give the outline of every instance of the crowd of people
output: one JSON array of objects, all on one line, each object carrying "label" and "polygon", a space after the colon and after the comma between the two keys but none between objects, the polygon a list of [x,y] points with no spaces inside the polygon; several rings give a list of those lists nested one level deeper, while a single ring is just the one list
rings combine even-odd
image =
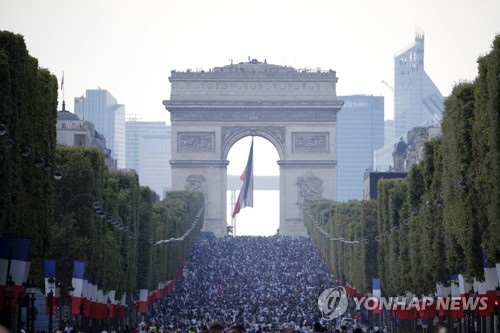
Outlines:
[{"label": "crowd of people", "polygon": [[167,294],[161,302],[157,303],[152,315],[150,324],[162,326],[167,330],[179,330],[183,332],[199,332],[208,330],[209,324],[215,321],[220,323],[225,327],[231,327],[236,324],[241,325],[245,332],[257,333],[282,331],[285,325],[303,333],[313,331],[315,324],[325,325],[318,308],[318,297],[324,289],[331,287],[333,279],[320,255],[310,238],[304,237],[272,236],[274,237],[227,237],[208,239],[199,239],[194,246],[183,274],[176,282],[173,292]]}]

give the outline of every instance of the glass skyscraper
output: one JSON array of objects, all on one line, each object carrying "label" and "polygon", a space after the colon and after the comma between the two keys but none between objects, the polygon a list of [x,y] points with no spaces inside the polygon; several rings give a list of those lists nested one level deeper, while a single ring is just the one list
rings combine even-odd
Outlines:
[{"label": "glass skyscraper", "polygon": [[373,161],[374,151],[378,149],[384,145],[384,98],[379,96],[353,95],[355,96],[338,96],[338,99],[344,101],[344,105],[337,115],[337,165],[336,172],[337,176],[336,189],[336,201],[363,200],[364,174],[367,169],[373,166]]},{"label": "glass skyscraper", "polygon": [[147,122],[130,120],[126,122],[126,140],[127,158],[126,165],[127,169],[132,169],[136,171],[139,177],[139,182],[141,186],[147,186],[157,193],[162,199],[167,191],[171,190],[172,184],[172,174],[169,162],[171,158],[171,127],[166,125],[165,122]]},{"label": "glass skyscraper", "polygon": [[443,103],[443,96],[427,74],[424,69],[424,35],[417,32],[414,44],[395,56],[394,63],[394,139],[397,140],[405,135],[408,130],[418,126],[427,126],[436,124],[440,122],[444,110]]},{"label": "glass skyscraper", "polygon": [[79,97],[74,99],[74,106],[75,114],[83,121],[91,121],[95,126],[96,130],[100,132],[106,139],[107,146],[111,151],[111,155],[118,169],[124,169],[126,165],[125,132],[125,106],[117,103],[117,101],[107,90],[99,89],[94,90],[86,90],[86,96]]}]

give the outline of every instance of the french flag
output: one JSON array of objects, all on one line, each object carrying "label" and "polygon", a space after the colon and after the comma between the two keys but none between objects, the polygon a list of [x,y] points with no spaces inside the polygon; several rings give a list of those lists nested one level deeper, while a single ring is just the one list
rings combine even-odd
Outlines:
[{"label": "french flag", "polygon": [[19,294],[21,291],[21,287],[27,280],[30,267],[31,263],[28,260],[28,252],[30,244],[29,239],[25,238],[15,238],[14,241],[12,255],[12,259],[10,263],[10,273],[9,273],[12,277],[12,281],[14,281],[14,293],[13,298],[12,307],[16,306],[19,299]]},{"label": "french flag", "polygon": [[94,285],[89,279],[88,292],[89,298],[87,310],[88,312],[88,316],[91,318],[96,319],[97,289],[97,285]]},{"label": "french flag", "polygon": [[85,263],[80,261],[74,260],[73,271],[72,285],[74,289],[72,300],[72,307],[71,307],[73,315],[78,315],[80,311],[80,303],[83,297],[84,273],[85,267]]},{"label": "french flag", "polygon": [[234,219],[236,215],[240,212],[240,210],[246,207],[253,207],[253,190],[254,186],[253,181],[253,138],[252,141],[249,156],[246,167],[243,173],[240,178],[243,182],[243,184],[239,194],[238,199],[235,205],[232,217]]},{"label": "french flag", "polygon": [[139,307],[138,311],[141,313],[147,313],[148,299],[149,294],[148,289],[142,289],[140,290],[139,301]]},{"label": "french flag", "polygon": [[10,274],[12,275],[12,278],[16,286],[20,286],[27,281],[25,281],[25,276],[27,279],[27,271],[29,272],[28,252],[30,243],[29,239],[23,238],[14,238],[13,254],[11,264]]},{"label": "french flag", "polygon": [[44,267],[45,287],[45,294],[47,297],[50,291],[51,286],[53,288],[51,292],[55,292],[55,285],[50,285],[48,281],[51,277],[55,279],[56,277],[56,260],[54,259],[44,259]]},{"label": "french flag", "polygon": [[10,245],[12,240],[12,236],[10,235],[2,235],[0,238],[0,286],[5,286],[8,276],[8,264],[10,256]]},{"label": "french flag", "polygon": [[79,305],[78,304],[79,314],[81,311],[82,315],[86,316],[87,314],[87,310],[89,302],[88,300],[89,298],[89,288],[88,277],[84,277],[82,288],[81,301]]},{"label": "french flag", "polygon": [[381,283],[380,278],[372,278],[372,284],[373,296],[378,299],[382,298],[381,297]]},{"label": "french flag", "polygon": [[[4,300],[4,289],[8,276],[8,267],[9,259],[11,255],[10,245],[12,240],[12,235],[2,235],[0,238],[0,299]],[[0,310],[4,304],[0,304]]]}]

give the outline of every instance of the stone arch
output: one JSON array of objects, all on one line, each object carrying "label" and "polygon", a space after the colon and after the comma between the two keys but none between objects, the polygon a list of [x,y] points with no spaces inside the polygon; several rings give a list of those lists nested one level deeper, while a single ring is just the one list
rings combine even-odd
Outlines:
[{"label": "stone arch", "polygon": [[223,126],[221,129],[221,160],[225,161],[233,145],[243,138],[250,136],[256,136],[261,137],[271,142],[276,149],[280,160],[284,160],[286,158],[285,135],[285,126],[261,126],[257,127],[241,126]]},{"label": "stone arch", "polygon": [[227,157],[232,146],[239,140],[247,136],[260,136],[273,144],[279,154],[280,182],[280,235],[305,235],[307,232],[303,224],[303,202],[309,198],[321,197],[334,200],[336,154],[335,149],[336,127],[336,114],[344,104],[336,98],[336,74],[334,70],[322,71],[297,70],[293,68],[253,61],[213,68],[207,72],[182,72],[172,71],[169,80],[171,84],[170,99],[163,102],[170,115],[172,130],[172,190],[202,190],[205,194],[205,218],[203,228],[221,236],[226,235],[227,187]]}]

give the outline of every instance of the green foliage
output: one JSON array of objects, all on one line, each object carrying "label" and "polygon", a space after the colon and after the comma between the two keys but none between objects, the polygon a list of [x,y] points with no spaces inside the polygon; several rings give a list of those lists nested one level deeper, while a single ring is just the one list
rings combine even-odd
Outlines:
[{"label": "green foliage", "polygon": [[471,169],[476,175],[476,179],[470,186],[478,205],[475,206],[480,214],[479,227],[483,232],[481,236],[481,244],[486,254],[489,264],[500,262],[500,175],[498,168],[500,161],[500,34],[493,41],[490,53],[478,59],[479,69],[479,74],[474,83],[474,97],[475,101],[474,120],[472,127],[472,135],[473,159]]},{"label": "green foliage", "polygon": [[[370,212],[360,218],[358,207],[352,203],[335,203],[322,200],[307,204],[312,216],[305,215],[306,220],[318,219],[332,235],[343,235],[347,238],[356,236],[368,240],[363,243],[371,248],[366,253],[338,243],[332,244],[307,221],[311,235],[322,251],[330,250],[327,261],[335,277],[365,287],[368,291],[371,277],[380,276],[385,294],[396,295],[410,291],[420,295],[434,292],[436,283],[449,284],[451,274],[463,273],[468,280],[484,278],[482,254],[486,253],[486,262],[491,265],[500,262],[500,175],[497,168],[500,163],[500,35],[494,40],[491,52],[479,59],[479,74],[474,82],[464,82],[457,85],[445,103],[445,112],[442,122],[442,137],[426,143],[424,160],[413,166],[404,180],[381,180],[378,184],[378,200],[363,207]],[[360,273],[356,266],[364,268],[364,284],[359,284]],[[359,232],[355,221],[363,221],[365,227]],[[376,211],[376,221],[368,219],[374,216]],[[373,262],[377,263],[375,271]]]},{"label": "green foliage", "polygon": [[162,201],[155,203],[153,209],[155,224],[154,230],[156,230],[154,241],[171,239],[172,238],[181,238],[190,229],[198,214],[202,213],[198,218],[199,222],[183,241],[179,242],[172,242],[164,243],[154,247],[152,256],[154,281],[163,281],[172,279],[180,268],[182,268],[187,257],[201,228],[204,217],[203,211],[204,205],[204,196],[199,192],[177,191],[173,192],[169,192],[166,198]]},{"label": "green foliage", "polygon": [[[0,122],[7,127],[8,133],[0,138],[0,177],[2,181],[0,185],[0,232],[31,238],[30,253],[35,257],[42,257],[49,247],[50,229],[54,212],[54,191],[52,179],[53,169],[47,171],[33,167],[35,158],[42,157],[54,162],[54,151],[56,134],[55,129],[57,102],[57,79],[46,70],[39,68],[37,60],[29,55],[23,37],[9,32],[0,31]],[[42,277],[43,268],[40,261],[32,261],[31,270],[38,279]],[[8,137],[14,141],[14,146],[9,150],[3,149],[3,142]],[[26,146],[31,148],[31,156],[21,157],[20,150]]]},{"label": "green foliage", "polygon": [[[179,238],[189,229],[197,214],[203,208],[204,200],[200,193],[188,192],[174,192],[161,202],[157,202],[157,195],[148,188],[139,186],[137,174],[118,171],[109,172],[101,152],[96,149],[72,147],[57,147],[57,163],[64,175],[63,179],[56,184],[56,193],[58,200],[56,219],[52,229],[53,240],[50,255],[58,260],[58,272],[66,272],[66,282],[70,277],[70,270],[64,270],[64,260],[68,257],[70,268],[73,258],[86,262],[86,273],[105,290],[115,289],[119,292],[130,293],[138,289],[156,289],[159,282],[173,277],[174,273],[182,266],[194,239],[198,234],[201,223],[183,242],[173,242],[168,245],[153,246],[153,242],[162,239]],[[128,228],[126,232],[119,230],[107,221],[107,216],[101,219],[92,206],[93,201],[98,201],[108,214],[112,214]],[[135,237],[130,237],[131,232]]]},{"label": "green foliage", "polygon": [[[371,288],[371,280],[377,270],[376,252],[377,253],[374,237],[376,233],[376,204],[372,202],[362,202],[354,201],[347,203],[338,203],[322,199],[308,201],[304,219],[307,229],[319,248],[331,272],[336,278],[348,282],[360,290],[366,291]],[[348,242],[335,241],[326,236],[317,228],[315,223],[335,239],[343,238]]]},{"label": "green foliage", "polygon": [[[0,32],[0,123],[7,127],[8,133],[0,139],[2,144],[8,137],[15,142],[11,150],[0,149],[0,176],[3,180],[0,186],[0,232],[31,238],[30,255],[32,277],[41,284],[43,280],[43,258],[55,258],[57,262],[57,278],[66,281],[71,281],[73,259],[86,262],[86,273],[105,290],[115,289],[119,292],[132,292],[139,288],[157,289],[158,282],[171,278],[183,264],[202,224],[201,222],[184,240],[154,247],[149,240],[179,238],[187,231],[205,204],[201,193],[175,192],[159,203],[158,195],[147,188],[141,188],[136,174],[121,172],[109,172],[101,152],[95,149],[60,147],[56,149],[57,79],[46,70],[38,68],[38,62],[28,54],[23,37],[9,32]],[[108,219],[99,217],[92,205],[96,201],[127,228],[125,232],[108,223]],[[41,156],[52,163],[52,169],[36,168],[33,161]],[[20,153],[24,146],[30,147],[32,154],[23,158]],[[61,180],[55,182],[53,175],[57,168],[63,175]]]}]

